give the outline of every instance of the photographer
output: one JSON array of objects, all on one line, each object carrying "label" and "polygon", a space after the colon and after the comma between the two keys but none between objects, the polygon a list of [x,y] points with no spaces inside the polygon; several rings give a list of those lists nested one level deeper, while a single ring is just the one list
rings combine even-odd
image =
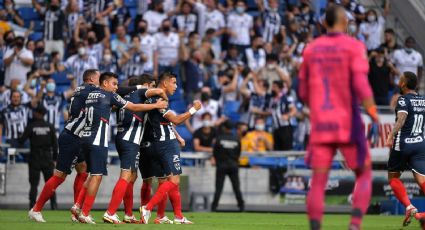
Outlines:
[{"label": "photographer", "polygon": [[31,70],[31,66],[34,62],[34,58],[32,52],[24,48],[24,37],[16,37],[14,40],[14,45],[13,49],[8,49],[4,55],[3,60],[5,67],[5,80],[4,85],[9,86],[12,79],[20,80],[22,85],[26,80],[27,73]]}]

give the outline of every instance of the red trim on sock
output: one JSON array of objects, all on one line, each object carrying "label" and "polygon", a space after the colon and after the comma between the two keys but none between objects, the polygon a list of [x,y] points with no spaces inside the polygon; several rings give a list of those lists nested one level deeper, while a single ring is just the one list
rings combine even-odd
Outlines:
[{"label": "red trim on sock", "polygon": [[33,208],[33,211],[38,212],[40,212],[42,209],[44,205],[51,197],[54,193],[56,189],[59,185],[63,183],[64,179],[56,176],[52,176],[45,184],[42,191]]},{"label": "red trim on sock", "polygon": [[110,215],[114,215],[122,202],[126,191],[128,186],[128,182],[125,180],[121,178],[120,178],[116,184],[114,188],[113,192],[107,211],[109,214]]},{"label": "red trim on sock", "polygon": [[133,212],[133,194],[134,182],[129,182],[131,183],[128,183],[126,191],[124,197],[124,203],[125,213],[127,216],[131,216],[133,215],[132,210]]},{"label": "red trim on sock", "polygon": [[95,200],[95,196],[92,196],[87,194],[84,200],[84,203],[82,207],[82,212],[84,216],[88,216],[90,212]]}]

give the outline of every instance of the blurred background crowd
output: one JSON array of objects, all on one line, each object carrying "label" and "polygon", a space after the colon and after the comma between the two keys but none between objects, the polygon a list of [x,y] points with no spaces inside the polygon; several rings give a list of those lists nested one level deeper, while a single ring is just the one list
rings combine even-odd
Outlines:
[{"label": "blurred background crowd", "polygon": [[[415,50],[415,40],[409,36],[403,45],[397,42],[393,29],[386,27],[385,18],[390,6],[389,2],[384,0],[380,11],[365,9],[357,0],[324,0],[320,1],[298,0],[86,0],[32,0],[21,6],[12,0],[1,0],[0,17],[0,103],[2,110],[0,122],[6,131],[2,138],[13,145],[27,123],[22,121],[31,118],[30,108],[39,103],[47,109],[46,119],[60,130],[66,117],[66,106],[74,88],[82,82],[82,74],[85,69],[92,68],[119,73],[121,83],[130,77],[148,73],[155,77],[163,71],[170,71],[178,75],[178,90],[170,99],[170,107],[178,113],[184,112],[195,98],[201,100],[204,106],[191,121],[176,128],[186,140],[185,151],[199,151],[211,153],[218,126],[224,121],[229,119],[238,125],[236,132],[241,139],[243,152],[262,152],[276,150],[304,150],[309,134],[309,111],[297,98],[297,75],[302,59],[302,50],[312,39],[325,33],[322,21],[325,8],[335,4],[343,5],[349,19],[348,34],[364,42],[367,48],[370,65],[369,79],[378,105],[389,105],[401,72],[411,71],[422,75],[422,55]],[[249,164],[242,159],[241,165]]]}]

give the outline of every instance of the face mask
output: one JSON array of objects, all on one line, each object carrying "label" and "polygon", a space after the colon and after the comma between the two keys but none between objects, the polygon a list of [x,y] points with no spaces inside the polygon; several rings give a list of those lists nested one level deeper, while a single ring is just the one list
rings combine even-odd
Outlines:
[{"label": "face mask", "polygon": [[31,82],[31,87],[34,88],[35,87],[37,82],[36,79],[32,79]]},{"label": "face mask", "polygon": [[50,8],[52,11],[55,11],[59,9],[59,6],[55,5],[51,5]]},{"label": "face mask", "polygon": [[163,32],[168,33],[166,32],[170,32],[170,26],[163,26]]},{"label": "face mask", "polygon": [[243,14],[245,10],[245,8],[243,7],[236,7],[236,12],[239,14]]},{"label": "face mask", "polygon": [[92,37],[89,37],[88,39],[88,43],[91,45],[95,44],[96,43],[96,39]]},{"label": "face mask", "polygon": [[23,85],[18,85],[16,89],[17,91],[22,92],[23,90]]},{"label": "face mask", "polygon": [[35,50],[35,52],[40,54],[44,52],[44,47],[37,47]]},{"label": "face mask", "polygon": [[209,94],[204,92],[204,93],[201,94],[201,101],[208,101],[210,99],[210,95]]},{"label": "face mask", "polygon": [[144,33],[146,32],[146,27],[140,27],[139,30],[139,32],[143,34]]},{"label": "face mask", "polygon": [[104,55],[104,59],[106,62],[110,62],[112,59],[112,55],[108,54],[106,54]]},{"label": "face mask", "polygon": [[55,83],[49,82],[51,83],[47,83],[46,86],[46,90],[49,92],[54,92],[56,87]]},{"label": "face mask", "polygon": [[350,24],[348,27],[348,32],[352,34],[354,34],[357,30],[357,26],[354,24]]},{"label": "face mask", "polygon": [[202,122],[203,125],[201,126],[206,127],[212,127],[213,125],[211,121],[210,120],[206,120]]},{"label": "face mask", "polygon": [[265,129],[265,125],[263,124],[259,124],[255,125],[255,130],[260,131],[264,131]]},{"label": "face mask", "polygon": [[376,19],[377,18],[373,15],[370,15],[367,17],[369,22],[374,22]]},{"label": "face mask", "polygon": [[86,53],[86,49],[83,47],[82,47],[78,49],[78,53],[80,56],[84,56]]}]

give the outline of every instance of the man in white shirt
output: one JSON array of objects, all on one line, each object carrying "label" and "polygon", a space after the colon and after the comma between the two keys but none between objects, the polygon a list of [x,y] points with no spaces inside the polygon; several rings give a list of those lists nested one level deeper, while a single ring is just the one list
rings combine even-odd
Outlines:
[{"label": "man in white shirt", "polygon": [[144,64],[144,72],[147,73],[154,74],[152,75],[157,76],[157,72],[153,71],[158,68],[157,67],[157,43],[155,37],[151,35],[147,32],[148,24],[149,23],[145,20],[143,19],[138,23],[140,41],[141,43],[141,50],[145,53],[143,54],[147,57],[147,61]]},{"label": "man in white shirt", "polygon": [[148,33],[153,34],[157,32],[160,27],[162,22],[167,18],[167,15],[164,10],[164,5],[162,0],[157,0],[152,3],[153,5],[153,10],[149,10],[143,15],[143,19],[147,21],[148,25]]},{"label": "man in white shirt", "polygon": [[16,37],[14,41],[14,49],[8,49],[4,55],[3,60],[5,68],[5,78],[4,85],[9,86],[12,79],[16,79],[20,81],[22,85],[26,81],[27,77],[27,73],[31,70],[31,67],[34,62],[34,58],[32,52],[28,50],[24,47],[24,37]]},{"label": "man in white shirt", "polygon": [[231,13],[228,17],[228,21],[227,26],[229,35],[231,36],[229,42],[231,44],[238,46],[240,52],[246,48],[250,45],[250,31],[253,27],[253,19],[251,15],[245,13],[246,5],[245,1],[241,0],[236,1],[236,13]]},{"label": "man in white shirt", "polygon": [[73,55],[67,59],[64,65],[67,70],[77,81],[77,85],[81,85],[83,82],[82,76],[85,70],[90,69],[97,69],[98,65],[97,61],[93,56],[89,56],[87,50],[87,48],[83,42],[79,42],[77,45],[78,49],[78,53],[74,55]]},{"label": "man in white shirt", "polygon": [[165,19],[162,23],[162,31],[155,34],[156,44],[157,42],[158,62],[158,73],[161,73],[165,71],[174,72],[174,70],[178,60],[178,52],[180,41],[178,34],[171,31],[171,22],[169,19]]},{"label": "man in white shirt", "polygon": [[405,41],[405,48],[396,50],[394,53],[392,61],[401,74],[408,71],[411,72],[416,73],[419,81],[421,80],[423,67],[423,58],[421,54],[415,50],[414,49],[416,42],[414,38],[412,37],[408,37]]}]

